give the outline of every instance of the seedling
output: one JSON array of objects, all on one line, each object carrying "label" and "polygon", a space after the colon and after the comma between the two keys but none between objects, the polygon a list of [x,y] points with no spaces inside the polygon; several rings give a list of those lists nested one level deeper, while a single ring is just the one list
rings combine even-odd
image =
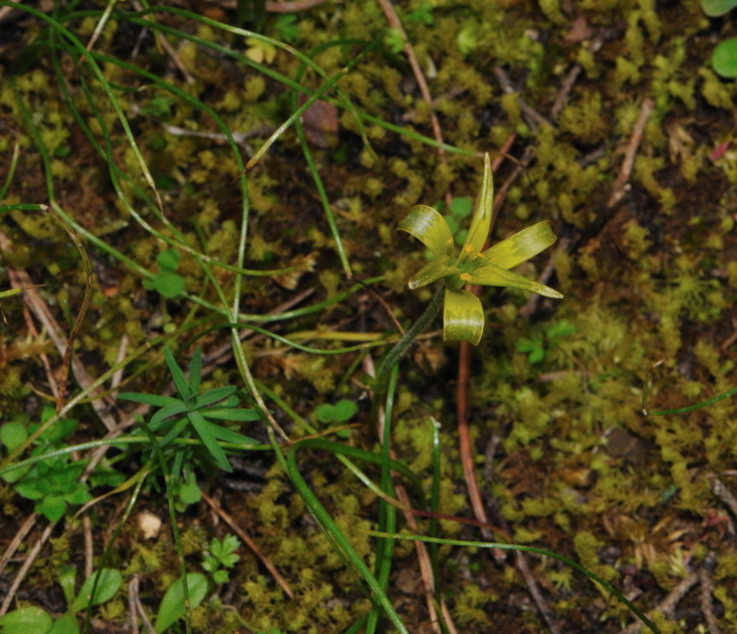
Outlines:
[{"label": "seedling", "polygon": [[176,272],[178,268],[180,260],[180,255],[178,251],[171,249],[161,252],[157,258],[157,263],[159,268],[159,272],[155,274],[153,278],[143,280],[144,287],[149,290],[154,290],[167,299],[173,299],[181,295],[185,290],[185,282],[183,277]]},{"label": "seedling", "polygon": [[235,552],[241,545],[237,537],[228,533],[222,541],[214,537],[204,555],[203,568],[209,573],[214,584],[219,585],[229,582],[229,576],[228,569],[232,569],[240,558]]},{"label": "seedling", "polygon": [[297,22],[296,14],[290,13],[288,14],[283,14],[276,18],[274,26],[276,32],[280,40],[289,43],[293,43],[299,34],[299,26]]},{"label": "seedling", "polygon": [[[225,471],[233,471],[219,441],[237,444],[259,444],[255,440],[213,421],[250,422],[261,419],[257,410],[240,407],[241,398],[236,394],[237,388],[233,386],[216,388],[200,394],[201,374],[201,354],[199,348],[195,351],[190,366],[189,379],[185,378],[184,373],[169,349],[165,347],[164,355],[179,398],[160,395],[136,393],[121,393],[118,398],[151,405],[160,408],[146,423],[149,432],[160,435],[158,442],[164,453],[172,458],[172,477],[178,478],[182,471],[187,469],[194,459],[199,457]],[[176,444],[177,440],[189,439],[199,437],[205,451],[198,456],[192,453],[199,448],[188,444]]]},{"label": "seedling", "polygon": [[[327,404],[322,404],[315,409],[315,415],[318,421],[329,424],[334,423],[339,424],[344,423],[351,419],[358,411],[358,407],[354,401],[346,399],[341,399],[335,405]],[[346,438],[350,436],[350,430],[344,429],[337,432],[338,436]]]},{"label": "seedling", "polygon": [[[4,482],[13,483],[16,491],[19,495],[35,501],[35,512],[43,515],[51,522],[59,521],[65,514],[69,505],[81,505],[92,499],[86,482],[81,481],[80,477],[86,466],[86,461],[75,461],[70,454],[64,454],[35,463],[30,466],[8,472],[2,476]],[[78,421],[71,419],[59,419],[53,426],[43,432],[35,442],[32,456],[38,456],[67,447],[65,440],[74,433]],[[26,425],[20,419],[5,423],[0,429],[0,442],[11,452],[22,444],[38,428],[39,424]],[[116,487],[124,478],[122,474],[109,469],[100,473],[105,483]],[[42,423],[54,415],[54,408],[44,407],[41,416]],[[93,485],[101,482],[90,478]]]}]

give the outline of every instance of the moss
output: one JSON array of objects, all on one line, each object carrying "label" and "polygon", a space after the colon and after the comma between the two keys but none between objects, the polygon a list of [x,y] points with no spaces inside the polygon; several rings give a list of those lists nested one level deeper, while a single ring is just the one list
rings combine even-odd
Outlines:
[{"label": "moss", "polygon": [[701,94],[711,106],[732,110],[734,109],[733,90],[730,90],[730,84],[726,83],[718,78],[714,72],[707,68],[702,67],[698,71],[699,76],[704,80],[701,86]]},{"label": "moss", "polygon": [[560,26],[566,24],[568,21],[561,11],[559,0],[541,0],[540,4],[540,8],[548,19],[555,24]]}]

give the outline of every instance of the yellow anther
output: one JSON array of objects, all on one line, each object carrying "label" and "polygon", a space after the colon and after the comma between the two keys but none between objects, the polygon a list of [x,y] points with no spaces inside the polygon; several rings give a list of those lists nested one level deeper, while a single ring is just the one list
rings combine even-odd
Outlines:
[{"label": "yellow anther", "polygon": [[467,273],[461,273],[459,277],[462,280],[465,282],[470,282],[472,281],[472,277],[471,274]]}]

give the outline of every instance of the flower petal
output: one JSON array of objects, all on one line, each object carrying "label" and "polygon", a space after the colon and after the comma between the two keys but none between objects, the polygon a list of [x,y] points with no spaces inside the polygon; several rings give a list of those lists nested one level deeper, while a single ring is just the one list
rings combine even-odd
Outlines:
[{"label": "flower petal", "polygon": [[447,255],[437,260],[431,262],[418,271],[409,281],[408,285],[410,289],[416,289],[427,285],[445,276],[459,273],[457,267],[448,264],[450,258]]},{"label": "flower petal", "polygon": [[483,254],[484,261],[505,269],[509,269],[533,257],[554,243],[556,238],[548,221],[542,221],[524,229],[487,249]]},{"label": "flower petal", "polygon": [[452,253],[453,237],[450,229],[446,221],[440,213],[433,208],[426,205],[417,205],[412,208],[407,216],[402,220],[397,229],[408,233],[419,240],[438,258]]},{"label": "flower petal", "polygon": [[444,301],[443,322],[443,337],[445,341],[466,341],[476,346],[480,341],[484,328],[484,313],[480,300],[470,292],[462,289],[458,290],[446,287]]},{"label": "flower petal", "polygon": [[534,292],[544,296],[559,299],[564,296],[554,289],[490,263],[486,263],[474,270],[470,275],[472,284],[518,288]]},{"label": "flower petal", "polygon": [[487,152],[484,156],[484,169],[481,189],[477,201],[468,235],[463,248],[462,257],[466,259],[473,257],[481,252],[488,236],[492,217],[494,192],[490,159]]}]

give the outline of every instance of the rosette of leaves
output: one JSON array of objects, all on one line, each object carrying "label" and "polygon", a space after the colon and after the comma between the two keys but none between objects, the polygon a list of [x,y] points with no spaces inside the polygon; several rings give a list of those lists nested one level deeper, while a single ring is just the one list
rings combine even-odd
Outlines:
[{"label": "rosette of leaves", "polygon": [[176,477],[183,471],[187,471],[192,458],[193,447],[191,443],[174,443],[175,440],[197,438],[201,441],[206,459],[217,467],[228,472],[233,471],[220,442],[251,445],[259,442],[223,425],[227,422],[238,423],[260,420],[260,413],[255,409],[241,407],[241,398],[236,394],[237,388],[233,386],[219,387],[200,393],[201,381],[201,354],[199,348],[195,351],[190,366],[188,380],[168,348],[164,348],[164,354],[178,397],[138,393],[120,393],[119,398],[161,408],[146,423],[149,433],[157,435],[157,441],[167,457],[173,453],[172,475]]}]

